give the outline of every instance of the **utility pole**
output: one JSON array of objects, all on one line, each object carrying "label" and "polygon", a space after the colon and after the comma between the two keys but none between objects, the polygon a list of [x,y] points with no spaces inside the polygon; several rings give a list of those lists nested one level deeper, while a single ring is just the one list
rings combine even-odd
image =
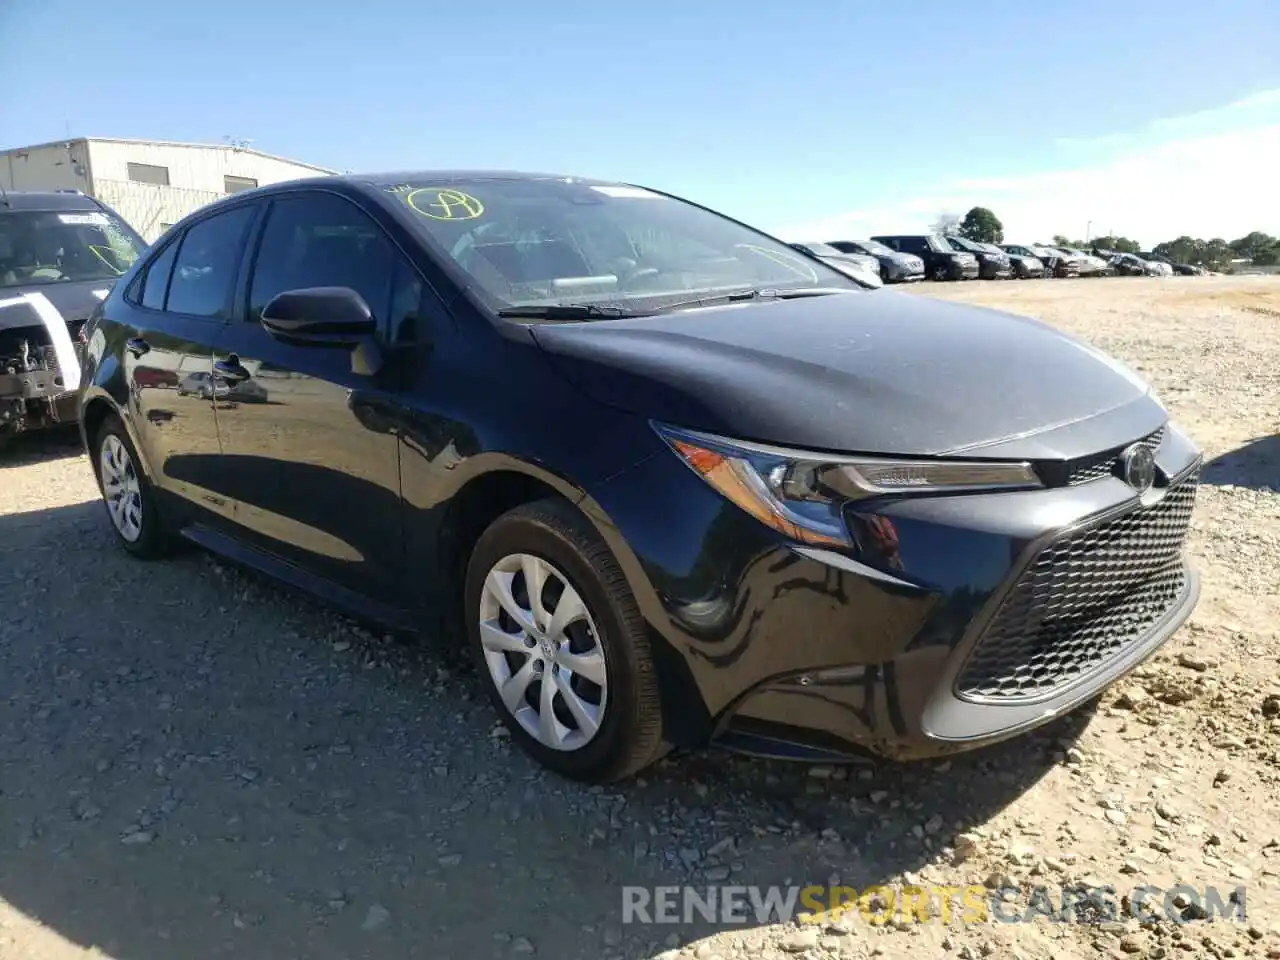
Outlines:
[{"label": "utility pole", "polygon": [[1091,220],[1087,222],[1085,242],[1086,246],[1088,244],[1091,238],[1091,226],[1092,222]]}]

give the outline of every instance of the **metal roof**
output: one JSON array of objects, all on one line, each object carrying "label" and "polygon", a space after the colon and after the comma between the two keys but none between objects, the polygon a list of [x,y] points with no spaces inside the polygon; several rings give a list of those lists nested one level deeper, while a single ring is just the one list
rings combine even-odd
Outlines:
[{"label": "metal roof", "polygon": [[10,154],[33,150],[79,143],[113,143],[228,151],[249,154],[301,167],[312,169],[322,173],[335,174],[337,170],[272,154],[249,147],[241,147],[228,144],[208,144],[204,143],[101,137],[77,137],[0,150],[0,155]]}]

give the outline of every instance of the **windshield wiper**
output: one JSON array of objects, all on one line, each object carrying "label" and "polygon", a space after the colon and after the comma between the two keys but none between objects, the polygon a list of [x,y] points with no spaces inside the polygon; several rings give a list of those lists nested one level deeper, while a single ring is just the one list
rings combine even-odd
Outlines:
[{"label": "windshield wiper", "polygon": [[508,307],[498,311],[498,316],[505,318],[519,318],[553,320],[611,319],[627,318],[647,316],[648,314],[628,311],[622,308],[601,306],[594,304],[554,304],[550,305],[529,305]]},{"label": "windshield wiper", "polygon": [[756,300],[780,300],[850,293],[857,292],[851,289],[826,287],[791,289],[758,288],[679,301],[662,306],[657,312],[664,312],[727,303]]}]

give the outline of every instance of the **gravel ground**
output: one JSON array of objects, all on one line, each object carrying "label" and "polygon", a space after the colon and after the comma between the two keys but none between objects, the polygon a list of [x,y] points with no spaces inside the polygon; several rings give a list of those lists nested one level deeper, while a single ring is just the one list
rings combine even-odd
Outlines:
[{"label": "gravel ground", "polygon": [[[375,635],[288,591],[193,552],[161,565],[134,562],[113,546],[86,460],[64,437],[25,440],[3,454],[0,470],[0,958],[405,958],[896,957],[1280,957],[1280,310],[1280,283],[1273,279],[1170,278],[928,285],[910,293],[971,301],[1038,316],[1110,350],[1147,374],[1209,455],[1190,548],[1205,581],[1194,619],[1141,671],[1091,709],[1008,745],[940,763],[808,769],[708,753],[670,758],[640,780],[606,790],[573,786],[542,773],[503,738],[474,675],[443,652]],[[1247,920],[1186,920],[1002,923],[931,922],[874,924],[855,914],[808,924],[622,924],[622,884],[1012,885],[1010,915],[1023,914],[1031,886],[1046,887],[1054,905],[1075,886],[1244,889]]]}]

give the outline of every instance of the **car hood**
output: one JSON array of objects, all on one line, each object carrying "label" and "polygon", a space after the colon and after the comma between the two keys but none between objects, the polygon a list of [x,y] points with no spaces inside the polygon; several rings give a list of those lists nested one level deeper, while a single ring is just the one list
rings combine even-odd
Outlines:
[{"label": "car hood", "polygon": [[564,375],[597,401],[661,422],[747,440],[821,451],[907,455],[962,454],[1038,459],[1080,456],[1120,444],[1158,428],[1166,415],[1145,384],[1123,365],[1038,321],[971,306],[886,291],[724,306],[642,318],[534,326],[534,337]]},{"label": "car hood", "polygon": [[110,280],[92,281],[39,283],[0,287],[0,329],[44,325],[43,317],[53,317],[45,305],[51,307],[66,323],[77,323],[87,320],[97,306],[108,294],[112,285]]}]

